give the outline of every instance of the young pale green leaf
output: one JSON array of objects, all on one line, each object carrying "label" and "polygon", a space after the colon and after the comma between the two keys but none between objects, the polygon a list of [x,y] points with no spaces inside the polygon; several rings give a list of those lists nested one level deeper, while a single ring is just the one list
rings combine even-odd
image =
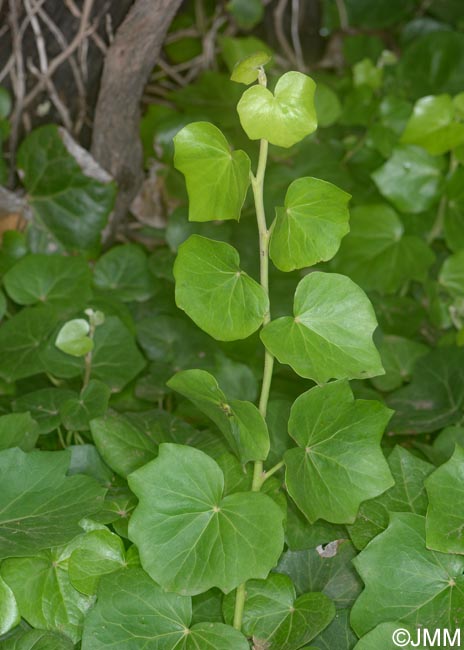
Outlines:
[{"label": "young pale green leaf", "polygon": [[23,257],[6,273],[3,280],[6,291],[13,301],[22,305],[32,305],[38,303],[46,303],[59,307],[72,308],[76,311],[85,306],[91,295],[91,275],[87,262],[81,257],[67,257],[56,255],[35,254]]},{"label": "young pale green leaf", "polygon": [[266,347],[280,362],[290,365],[300,376],[312,379],[318,383],[323,383],[332,378],[339,379],[367,378],[384,373],[379,355],[371,338],[377,325],[373,308],[363,291],[348,278],[341,275],[318,272],[313,272],[304,277],[300,282],[296,290],[294,302],[294,317],[282,317],[266,325],[261,332],[261,337]]},{"label": "young pale green leaf", "polygon": [[13,592],[9,586],[0,575],[0,636],[5,634],[18,625],[21,618],[16,600]]},{"label": "young pale green leaf", "polygon": [[73,587],[69,579],[67,564],[70,554],[70,545],[40,552],[34,556],[8,559],[3,561],[1,568],[2,576],[13,592],[17,601],[21,616],[34,628],[62,632],[76,644],[81,638],[84,616],[93,604],[94,599],[79,592]]},{"label": "young pale green leaf", "polygon": [[65,324],[60,330],[56,339],[55,344],[58,349],[67,354],[78,357],[84,356],[93,349],[94,345],[93,340],[88,336],[90,329],[88,321],[84,319],[73,319]]},{"label": "young pale green leaf", "polygon": [[410,380],[414,366],[418,359],[427,354],[429,350],[427,346],[416,341],[401,337],[388,335],[383,337],[378,346],[383,366],[385,370],[385,375],[374,378],[371,381],[377,389],[386,392],[399,388],[402,384]]},{"label": "young pale green leaf", "polygon": [[94,284],[99,289],[114,295],[120,300],[126,302],[147,300],[155,291],[155,283],[148,267],[148,257],[142,248],[134,244],[126,244],[119,246],[115,246],[99,258],[94,268]]},{"label": "young pale green leaf", "polygon": [[129,568],[103,578],[98,591],[97,604],[86,618],[82,643],[82,650],[105,650],[110,647],[116,650],[140,650],[141,644],[159,650],[245,650],[249,648],[246,638],[238,631],[221,623],[198,623],[191,626],[192,614],[192,606],[190,597],[165,592],[140,568]]},{"label": "young pale green leaf", "polygon": [[428,270],[435,260],[435,255],[423,240],[416,236],[404,235],[404,227],[394,210],[386,204],[375,204],[356,207],[352,212],[350,222],[350,232],[341,244],[340,250],[334,261],[334,268],[341,273],[345,273],[367,291],[374,290],[384,293],[394,293],[409,280],[424,281]]},{"label": "young pale green leaf", "polygon": [[350,536],[357,549],[362,549],[377,535],[384,531],[388,527],[390,512],[410,512],[421,515],[425,515],[427,510],[427,497],[423,480],[435,469],[431,464],[422,460],[402,447],[396,446],[388,458],[388,463],[396,484],[386,492],[375,499],[362,503],[355,522],[347,528]]},{"label": "young pale green leaf", "polygon": [[446,288],[452,296],[461,298],[464,297],[464,250],[462,250],[446,258],[440,271],[439,280],[440,284]]},{"label": "young pale green leaf", "polygon": [[365,584],[365,588],[352,609],[351,624],[358,636],[362,636],[382,622],[397,621],[432,629],[445,628],[451,631],[462,625],[462,613],[464,605],[464,558],[456,555],[448,555],[427,550],[425,539],[425,517],[410,513],[392,513],[388,529],[373,539],[354,561],[355,566]]},{"label": "young pale green leaf", "polygon": [[204,453],[191,447],[164,443],[160,448],[158,457],[129,476],[129,486],[139,499],[139,503],[129,523],[129,536],[139,549],[142,566],[156,582],[169,591],[194,595],[213,587],[218,587],[227,593],[249,579],[264,579],[276,563],[283,547],[283,513],[270,497],[257,492],[241,492],[223,497],[224,476],[216,462]]},{"label": "young pale green leaf", "polygon": [[237,109],[243,129],[251,140],[264,139],[275,145],[288,148],[300,141],[306,136],[314,132],[317,127],[317,119],[314,104],[314,97],[316,85],[311,78],[299,72],[292,71],[286,73],[278,80],[273,93],[268,89],[260,85],[253,86],[245,91],[238,104]]},{"label": "young pale green leaf", "polygon": [[[400,647],[410,646],[410,643],[414,642],[414,648],[421,650],[428,650],[426,646],[419,642],[422,637],[418,631],[420,628],[415,628],[409,625],[406,626],[403,622],[386,622],[379,625],[362,637],[354,647],[353,650],[392,650],[393,646]],[[434,637],[435,631],[430,629],[431,637]]]},{"label": "young pale green leaf", "polygon": [[94,480],[86,476],[66,477],[70,456],[69,452],[54,452],[34,451],[27,454],[17,448],[0,451],[0,558],[14,557],[31,555],[39,550],[67,542],[81,531],[77,523],[84,517],[90,517],[101,509],[106,491]]},{"label": "young pale green leaf", "polygon": [[85,431],[89,429],[89,424],[92,419],[103,416],[106,412],[111,392],[109,386],[98,380],[92,379],[85,388],[81,391],[80,395],[67,400],[60,405],[59,409],[62,422],[66,429],[73,431]]},{"label": "young pale green leaf", "polygon": [[233,37],[220,35],[218,40],[221,51],[221,55],[228,69],[232,73],[235,66],[243,60],[258,54],[265,53],[271,57],[272,55],[272,49],[262,40],[254,36],[245,36]]},{"label": "young pale green leaf", "polygon": [[214,377],[206,371],[200,370],[188,370],[177,373],[169,380],[168,386],[186,397],[190,400],[215,423],[224,435],[230,446],[243,463],[253,460],[265,460],[269,452],[269,436],[266,423],[256,406],[250,402],[235,400],[229,400],[220,388]]},{"label": "young pale green leaf", "polygon": [[276,569],[280,573],[287,575],[294,583],[298,596],[307,592],[323,592],[335,605],[338,611],[342,610],[351,606],[359,595],[362,589],[362,583],[352,565],[352,561],[357,552],[348,540],[335,540],[324,549],[321,547],[299,552],[286,551],[282,556]]},{"label": "young pale green leaf", "polygon": [[183,128],[174,138],[175,150],[174,163],[176,168],[184,174],[186,181],[189,198],[189,220],[202,222],[216,220],[239,219],[250,181],[250,160],[247,154],[240,150],[232,152],[222,132],[212,124],[205,122],[195,122]]},{"label": "young pale green leaf", "polygon": [[464,554],[464,540],[463,535],[464,521],[464,449],[457,444],[453,456],[443,465],[434,471],[427,479],[425,484],[429,501],[426,519],[426,542],[428,548],[445,553],[457,553]]},{"label": "young pale green leaf", "polygon": [[121,476],[125,478],[132,472],[146,464],[156,456],[157,445],[153,439],[137,426],[122,415],[111,412],[103,416],[92,420],[90,426],[94,442],[101,456],[110,467]]},{"label": "young pale green leaf", "polygon": [[[97,179],[86,174],[65,146],[63,133],[54,125],[47,125],[34,130],[23,142],[18,151],[17,161],[33,212],[57,240],[69,250],[94,250],[99,247],[101,234],[113,205],[117,187],[109,179],[108,175],[101,170],[99,175],[104,181]],[[94,169],[98,167],[93,160]]]},{"label": "young pale green leaf", "polygon": [[464,404],[464,349],[455,347],[439,347],[417,361],[413,371],[412,381],[409,385],[394,392],[388,399],[388,405],[396,411],[392,419],[391,429],[398,433],[413,433],[432,432],[461,421]]},{"label": "young pale green leaf", "polygon": [[258,329],[269,307],[269,302],[265,290],[239,267],[240,259],[237,250],[228,244],[192,234],[179,248],[174,268],[174,274],[176,281],[176,302],[199,327],[217,340],[228,341],[246,338]]},{"label": "young pale green leaf", "polygon": [[20,413],[13,413],[0,416],[0,450],[6,449],[14,447],[18,447],[24,451],[31,451],[34,447],[39,435],[39,428],[37,423],[31,416],[29,412],[22,412]]},{"label": "young pale green leaf", "polygon": [[271,57],[269,53],[263,51],[259,51],[236,63],[231,75],[231,80],[240,83],[247,85],[251,84],[258,79],[259,69],[266,65],[271,59]]},{"label": "young pale green leaf", "polygon": [[13,401],[13,411],[21,413],[28,411],[38,425],[38,433],[41,435],[49,433],[55,430],[61,423],[60,409],[63,404],[70,400],[78,399],[78,394],[72,391],[66,389],[52,388],[47,388],[21,395]]},{"label": "young pale green leaf", "polygon": [[349,214],[347,206],[351,196],[334,185],[320,179],[305,177],[293,181],[287,191],[284,207],[276,208],[276,218],[273,224],[270,245],[270,256],[276,267],[282,271],[289,271],[311,266],[321,261],[326,261],[332,258],[338,250],[341,240],[349,231]]},{"label": "young pale green leaf", "polygon": [[121,538],[108,530],[103,529],[92,531],[83,536],[72,545],[74,549],[69,557],[68,568],[70,582],[78,591],[86,595],[94,595],[101,577],[126,567],[125,550]]},{"label": "young pale green leaf", "polygon": [[[255,644],[261,643],[268,650],[297,650],[319,634],[331,621],[335,614],[335,606],[323,593],[309,593],[296,597],[295,588],[290,578],[282,574],[272,573],[267,580],[254,580],[247,583],[242,627],[244,634],[255,639]],[[235,605],[235,592],[225,596],[223,607],[225,620],[231,625],[233,621]]]},{"label": "young pale green leaf", "polygon": [[413,113],[408,122],[401,138],[401,142],[421,146],[432,155],[440,155],[464,143],[464,125],[455,121],[455,108],[451,96],[446,94],[423,97],[416,102]]},{"label": "young pale green leaf", "polygon": [[413,145],[403,145],[394,149],[393,154],[389,160],[371,175],[381,194],[393,204],[395,208],[402,212],[417,214],[426,211],[438,203],[441,197],[444,181],[442,173],[444,169],[444,161],[442,157],[434,157],[420,147]]},{"label": "young pale green leaf", "polygon": [[342,381],[312,388],[297,399],[292,408],[289,423],[289,432],[299,446],[286,452],[284,457],[286,466],[286,483],[289,494],[311,523],[320,518],[335,523],[353,523],[361,502],[379,495],[393,485],[393,479],[386,461],[380,449],[380,440],[392,413],[380,402],[354,399],[348,382]]}]

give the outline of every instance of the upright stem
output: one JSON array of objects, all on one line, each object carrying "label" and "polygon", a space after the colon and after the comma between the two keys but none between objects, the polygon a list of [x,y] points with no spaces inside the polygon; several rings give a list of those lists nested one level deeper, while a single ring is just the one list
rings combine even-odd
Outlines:
[{"label": "upright stem", "polygon": [[[269,298],[269,247],[270,233],[267,227],[264,205],[264,180],[268,154],[268,141],[263,139],[260,142],[259,157],[256,175],[251,174],[251,182],[253,193],[256,213],[259,237],[260,273],[260,283]],[[264,419],[266,415],[273,372],[274,358],[265,348],[264,368],[261,392],[259,402],[259,410]],[[246,583],[237,587],[234,618],[234,627],[239,630],[242,628],[243,613],[246,597]],[[255,461],[251,491],[258,492],[263,484],[263,461]],[[262,69],[259,74],[258,80],[261,85],[266,86],[266,75]],[[268,309],[263,320],[264,326],[271,321],[270,309]]]}]

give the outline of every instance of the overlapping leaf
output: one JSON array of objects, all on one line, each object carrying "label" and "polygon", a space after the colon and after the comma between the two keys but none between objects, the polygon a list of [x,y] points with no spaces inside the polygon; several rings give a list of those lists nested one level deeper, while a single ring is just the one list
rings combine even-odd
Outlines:
[{"label": "overlapping leaf", "polygon": [[384,429],[391,416],[391,411],[377,401],[354,400],[348,382],[335,382],[322,386],[313,388],[298,398],[292,408],[289,423],[289,432],[299,447],[285,452],[286,482],[289,493],[311,523],[320,518],[335,523],[353,522],[361,502],[380,494],[393,485],[393,479],[379,445]]},{"label": "overlapping leaf", "polygon": [[158,457],[129,476],[129,485],[140,501],[129,523],[129,536],[138,546],[143,567],[155,581],[167,590],[194,595],[215,586],[227,593],[248,579],[263,579],[276,563],[283,547],[283,513],[270,497],[262,493],[240,492],[223,497],[224,476],[216,462],[201,451],[181,445],[163,444]]},{"label": "overlapping leaf", "polygon": [[366,378],[384,373],[379,356],[372,340],[372,335],[377,325],[373,308],[363,291],[348,278],[337,274],[313,272],[301,280],[296,290],[294,302],[294,317],[283,317],[271,322],[262,329],[261,337],[266,347],[282,363],[287,363],[301,376],[310,378],[319,383],[323,383],[332,378]]}]

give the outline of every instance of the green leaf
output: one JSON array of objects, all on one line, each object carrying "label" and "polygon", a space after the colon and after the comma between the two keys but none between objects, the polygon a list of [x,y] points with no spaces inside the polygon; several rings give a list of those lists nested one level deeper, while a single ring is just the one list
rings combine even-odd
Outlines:
[{"label": "green leaf", "polygon": [[381,67],[377,67],[369,58],[365,58],[353,65],[353,86],[358,87],[364,85],[376,90],[382,86],[383,76],[383,70]]},{"label": "green leaf", "polygon": [[310,378],[319,383],[323,383],[332,378],[341,379],[365,378],[383,374],[380,358],[372,340],[372,335],[377,325],[373,308],[363,291],[348,278],[341,275],[318,272],[312,272],[300,281],[296,290],[294,302],[294,317],[283,317],[273,321],[264,327],[260,335],[268,350],[282,363],[288,364],[301,376]]},{"label": "green leaf", "polygon": [[74,549],[69,557],[68,566],[69,578],[72,585],[80,592],[87,595],[95,594],[101,577],[116,571],[126,566],[125,551],[121,538],[107,530],[96,530],[88,533],[77,540],[73,547]]},{"label": "green leaf", "polygon": [[356,555],[356,551],[350,542],[342,539],[336,541],[324,549],[320,547],[298,552],[286,551],[282,556],[276,569],[280,573],[288,575],[294,583],[298,595],[308,592],[322,592],[333,601],[337,609],[343,609],[351,606],[361,592],[362,584],[352,564],[352,560]]},{"label": "green leaf", "polygon": [[388,399],[388,405],[396,411],[391,423],[391,429],[398,433],[418,433],[435,431],[447,426],[461,421],[464,404],[464,352],[463,348],[447,347],[442,347],[431,351],[428,355],[420,358],[414,368],[411,384],[394,392]]},{"label": "green leaf", "polygon": [[38,425],[38,433],[41,435],[49,433],[55,430],[61,423],[60,409],[63,404],[69,400],[77,398],[77,394],[72,391],[66,389],[52,388],[45,388],[31,393],[27,393],[16,398],[13,403],[13,411],[18,412],[29,411],[31,415]]},{"label": "green leaf", "polygon": [[39,630],[27,630],[19,629],[13,636],[2,642],[2,650],[73,650],[74,646],[70,638],[56,633]]},{"label": "green leaf", "polygon": [[433,458],[436,465],[441,465],[450,459],[453,455],[456,445],[457,444],[464,447],[464,427],[458,426],[453,426],[443,429],[433,441]]},{"label": "green leaf", "polygon": [[337,122],[342,113],[342,107],[337,95],[330,87],[322,83],[318,83],[316,89],[314,101],[315,101],[315,107],[318,118],[318,127],[327,127]]},{"label": "green leaf", "polygon": [[2,362],[0,366],[0,376],[8,382],[12,382],[43,372],[43,364],[41,358],[41,353],[45,347],[49,335],[56,325],[56,314],[53,308],[44,306],[23,309],[0,326],[0,348],[2,355]]},{"label": "green leaf", "polygon": [[214,377],[206,371],[200,370],[188,370],[177,373],[169,380],[168,386],[188,398],[215,423],[224,435],[230,446],[243,463],[253,460],[265,460],[269,452],[269,436],[266,423],[256,406],[250,402],[242,401],[233,399],[229,400],[220,388]]},{"label": "green leaf", "polygon": [[350,626],[349,621],[350,610],[346,609],[338,609],[336,615],[332,622],[313,642],[314,647],[303,649],[306,650],[352,650],[357,640],[357,638]]},{"label": "green leaf", "polygon": [[[410,642],[414,642],[414,647],[420,650],[426,650],[426,646],[419,642],[422,637],[419,631],[421,628],[416,629],[410,625],[406,626],[401,622],[386,622],[379,625],[369,632],[354,646],[354,650],[371,650],[374,648],[377,650],[392,650],[392,645],[401,646],[409,646]],[[432,638],[435,632],[430,630]]]},{"label": "green leaf", "polygon": [[95,380],[91,380],[78,397],[74,397],[64,402],[60,407],[60,414],[63,424],[68,430],[75,431],[85,431],[89,429],[90,420],[103,416],[107,408],[111,392],[109,387],[101,381]]},{"label": "green leaf", "polygon": [[258,51],[236,63],[232,72],[231,79],[233,81],[247,85],[251,84],[258,79],[259,70],[271,60],[271,57],[269,53],[264,51]]},{"label": "green leaf", "polygon": [[349,231],[348,221],[349,215],[347,205],[350,199],[350,195],[328,182],[307,176],[293,181],[287,191],[284,207],[276,207],[276,218],[273,224],[270,245],[270,257],[279,270],[286,271],[312,266],[321,261],[327,261],[335,255],[342,239]]},{"label": "green leaf", "polygon": [[66,323],[60,330],[55,342],[56,347],[65,353],[76,357],[80,357],[84,356],[94,348],[94,341],[88,336],[90,329],[89,322],[84,319],[74,319]]},{"label": "green leaf", "polygon": [[155,283],[148,267],[148,259],[143,249],[135,244],[126,244],[119,246],[115,246],[99,258],[94,268],[94,283],[97,288],[114,295],[120,300],[125,302],[146,300],[152,296],[155,291]]},{"label": "green leaf", "polygon": [[442,192],[444,181],[442,174],[444,166],[442,157],[434,157],[420,147],[412,145],[403,145],[394,149],[393,154],[389,160],[371,175],[381,194],[393,204],[395,208],[403,212],[417,214],[428,210],[438,203]]},{"label": "green leaf", "polygon": [[264,579],[277,561],[283,546],[282,511],[271,498],[262,493],[242,492],[223,497],[224,476],[216,462],[204,453],[191,447],[163,443],[160,447],[159,457],[129,476],[129,486],[139,499],[139,503],[130,521],[129,528],[130,539],[138,546],[142,565],[149,575],[165,589],[191,595],[198,594],[212,587],[218,587],[227,593],[248,579]]},{"label": "green leaf", "polygon": [[37,441],[39,432],[37,422],[31,416],[29,412],[23,413],[14,413],[0,416],[0,450],[2,450],[14,447],[18,447],[24,451],[31,451],[34,447]]},{"label": "green leaf", "polygon": [[314,97],[316,85],[311,78],[299,72],[290,71],[286,73],[278,80],[273,93],[268,89],[260,85],[253,86],[245,91],[237,106],[237,109],[243,129],[251,140],[264,139],[275,145],[287,148],[295,144],[317,129],[317,119],[314,104]]},{"label": "green leaf", "polygon": [[3,561],[1,568],[2,576],[15,595],[21,615],[32,627],[65,633],[75,644],[81,638],[84,616],[93,604],[93,599],[78,592],[70,583],[67,568],[71,545],[43,551],[34,556],[8,559]]},{"label": "green leaf", "polygon": [[428,353],[429,349],[424,344],[404,338],[395,336],[384,336],[378,346],[383,365],[386,375],[374,378],[371,381],[376,388],[381,391],[388,392],[400,387],[404,383],[410,380],[414,366],[417,360]]},{"label": "green leaf", "polygon": [[109,386],[113,392],[122,390],[144,367],[146,362],[136,345],[133,335],[117,316],[106,317],[104,324],[96,329],[94,339],[94,348],[92,354],[92,378],[97,379]]},{"label": "green leaf", "polygon": [[462,624],[462,609],[464,605],[464,558],[454,555],[448,555],[427,550],[425,542],[425,518],[412,513],[393,513],[387,530],[373,539],[354,561],[355,566],[365,584],[365,589],[352,608],[351,623],[356,633],[361,636],[382,622],[397,621],[432,629],[439,628],[454,630]]},{"label": "green leaf", "polygon": [[249,184],[250,160],[247,154],[240,150],[232,152],[222,132],[212,124],[205,122],[197,122],[188,125],[178,132],[174,139],[175,149],[174,163],[176,168],[184,174],[186,181],[189,198],[189,220],[202,222],[216,220],[239,219]]},{"label": "green leaf", "polygon": [[238,252],[230,245],[193,234],[189,239],[180,246],[174,268],[174,274],[176,281],[176,302],[199,327],[218,340],[227,341],[246,338],[259,328],[269,307],[269,303],[265,290],[239,267],[240,260]]},{"label": "green leaf", "polygon": [[30,555],[42,549],[67,542],[81,531],[77,523],[84,517],[88,517],[101,509],[106,490],[90,477],[84,476],[67,477],[66,472],[69,465],[70,456],[68,452],[53,452],[35,451],[27,454],[17,448],[0,451],[0,558],[24,556]]},{"label": "green leaf", "polygon": [[130,568],[108,576],[102,580],[99,588],[97,604],[86,618],[82,644],[82,650],[103,650],[110,647],[116,650],[140,650],[142,645],[162,650],[249,650],[248,642],[241,633],[228,626],[218,623],[201,623],[191,626],[192,612],[191,599],[185,596],[165,592],[149,578],[143,570],[136,568]]},{"label": "green leaf", "polygon": [[[296,597],[295,588],[291,580],[285,575],[272,573],[267,580],[256,580],[247,582],[242,631],[249,637],[253,637],[255,645],[259,643],[269,650],[297,650],[316,636],[330,623],[336,612],[333,604],[323,593],[309,593]],[[223,608],[226,621],[231,625],[234,617],[235,599],[235,592],[225,596]]]},{"label": "green leaf", "polygon": [[440,271],[439,278],[440,284],[446,288],[453,297],[464,297],[464,250],[462,250],[446,258]]},{"label": "green leaf", "polygon": [[19,624],[21,618],[16,600],[12,590],[0,575],[0,635],[5,634]]},{"label": "green leaf", "polygon": [[434,470],[433,465],[420,459],[400,446],[396,446],[387,459],[395,482],[394,486],[380,496],[375,499],[362,503],[355,522],[347,528],[350,536],[357,549],[362,549],[377,535],[384,531],[388,525],[391,512],[409,512],[421,515],[426,515],[428,501],[423,480]]},{"label": "green leaf", "polygon": [[454,121],[455,115],[455,109],[451,95],[442,94],[438,96],[429,96],[419,99],[414,106],[414,111],[408,122],[401,138],[401,142],[408,144],[413,144],[421,146],[432,155],[440,155],[458,146],[464,142],[464,125]]},{"label": "green leaf", "polygon": [[72,308],[76,311],[85,306],[91,295],[90,285],[91,277],[88,265],[84,259],[79,257],[66,257],[55,255],[45,255],[38,254],[24,256],[6,273],[3,280],[5,288],[12,300],[21,305],[32,305],[38,303],[45,303],[61,307]]},{"label": "green leaf", "polygon": [[428,270],[435,260],[435,255],[423,240],[418,237],[404,234],[404,227],[396,213],[390,206],[383,204],[375,204],[356,207],[352,212],[350,222],[350,232],[341,244],[340,250],[334,261],[334,268],[347,275],[367,291],[374,290],[384,293],[392,293],[403,287],[405,283],[411,280],[424,281]]},{"label": "green leaf", "polygon": [[93,251],[99,247],[101,232],[112,208],[116,192],[115,185],[111,182],[97,180],[84,172],[64,144],[62,132],[55,125],[47,125],[34,130],[22,143],[18,151],[17,161],[33,212],[59,242],[69,250]]},{"label": "green leaf", "polygon": [[444,232],[447,245],[454,253],[464,248],[464,168],[459,166],[451,175],[447,180],[446,187],[446,206],[444,226]]},{"label": "green leaf", "polygon": [[102,417],[96,418],[90,422],[90,427],[95,444],[104,461],[116,472],[125,478],[133,471],[143,466],[155,457],[157,450],[156,442],[142,430],[122,415],[109,413]]},{"label": "green leaf", "polygon": [[230,72],[232,73],[235,66],[239,64],[242,60],[247,59],[255,55],[261,57],[262,54],[267,54],[270,60],[272,55],[272,51],[266,43],[260,39],[253,36],[236,37],[224,36],[219,36],[218,40],[221,50],[222,57]]},{"label": "green leaf", "polygon": [[230,0],[227,5],[227,9],[231,13],[237,24],[242,29],[251,29],[257,25],[262,19],[264,15],[264,8],[261,0]]},{"label": "green leaf", "polygon": [[289,432],[300,447],[286,451],[284,458],[286,466],[286,483],[289,494],[311,523],[321,518],[334,523],[353,523],[361,502],[379,495],[394,484],[387,463],[380,449],[380,439],[392,413],[381,402],[354,399],[348,382],[334,382],[323,386],[316,386],[299,397],[293,405],[289,422]]},{"label": "green leaf", "polygon": [[428,548],[445,553],[457,553],[464,554],[464,540],[462,535],[464,527],[464,502],[463,498],[464,490],[463,484],[464,476],[464,449],[457,444],[453,456],[443,465],[434,471],[427,479],[425,483],[429,502],[426,521],[426,542]]}]

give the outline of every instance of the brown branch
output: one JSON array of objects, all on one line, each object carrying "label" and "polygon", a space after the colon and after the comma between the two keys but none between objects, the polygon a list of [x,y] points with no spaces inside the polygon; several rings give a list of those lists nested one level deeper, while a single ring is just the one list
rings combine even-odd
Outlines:
[{"label": "brown branch", "polygon": [[143,180],[142,160],[142,149],[139,137],[140,101],[142,97],[145,85],[156,62],[168,28],[182,0],[136,0],[116,34],[113,42],[107,52],[95,115],[91,150],[94,157],[117,181],[119,189],[116,205],[105,236],[106,241],[112,240]]}]

